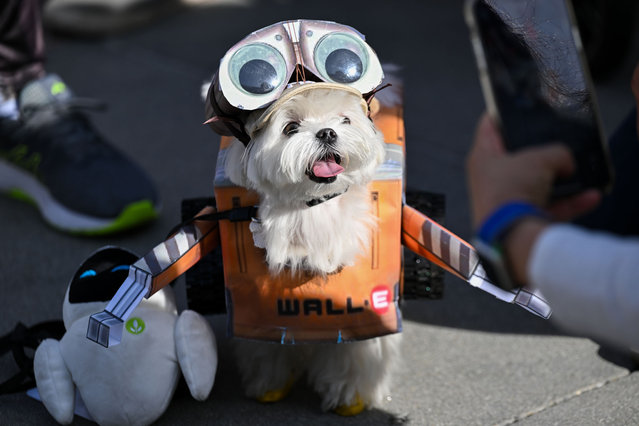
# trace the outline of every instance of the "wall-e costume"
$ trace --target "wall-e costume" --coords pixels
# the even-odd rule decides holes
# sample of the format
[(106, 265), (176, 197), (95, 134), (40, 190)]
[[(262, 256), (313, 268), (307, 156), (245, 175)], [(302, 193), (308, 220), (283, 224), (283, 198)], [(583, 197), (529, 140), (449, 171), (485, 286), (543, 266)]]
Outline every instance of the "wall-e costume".
[[(144, 297), (149, 297), (190, 268), (212, 249), (221, 245), (230, 335), (239, 337), (288, 343), (321, 341), (338, 343), (374, 337), (401, 331), (401, 315), (398, 304), (403, 290), (402, 245), (471, 284), (507, 302), (517, 304), (544, 318), (550, 317), (550, 308), (540, 295), (521, 289), (506, 292), (489, 282), (472, 246), (404, 202), (404, 126), (401, 102), (391, 106), (376, 101), (373, 97), (383, 79), (382, 67), (373, 50), (365, 43), (362, 35), (350, 27), (326, 21), (297, 20), (278, 23), (252, 33), (227, 52), (211, 85), (207, 100), (207, 123), (223, 136), (218, 157), (215, 185), (216, 208), (208, 207), (131, 266), (129, 275), (105, 310), (91, 316), (86, 337), (104, 346), (118, 344), (121, 338), (123, 323)], [(256, 124), (264, 123), (287, 95), (304, 84), (331, 87), (358, 93), (372, 120), (385, 137), (386, 157), (370, 185), (371, 205), (380, 226), (373, 231), (371, 247), (356, 262), (325, 278), (285, 272), (277, 276), (270, 273), (264, 259), (264, 250), (256, 246), (250, 226), (259, 226), (259, 196), (254, 192), (235, 185), (226, 178), (224, 171), (225, 151), (234, 136), (247, 146), (256, 127), (245, 129), (245, 120), (248, 114), (257, 110), (265, 110)], [(311, 208), (326, 200), (312, 200), (304, 208)]]

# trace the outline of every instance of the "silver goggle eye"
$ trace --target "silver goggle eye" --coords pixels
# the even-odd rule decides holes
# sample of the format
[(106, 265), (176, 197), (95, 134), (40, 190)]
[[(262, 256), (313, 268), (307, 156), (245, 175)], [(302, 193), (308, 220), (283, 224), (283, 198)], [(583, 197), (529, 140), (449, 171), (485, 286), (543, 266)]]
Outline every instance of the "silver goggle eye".
[(229, 63), (229, 69), (231, 80), (236, 87), (246, 93), (256, 95), (262, 95), (269, 94), (282, 85), (286, 72), (286, 63), (280, 52), (268, 44), (258, 43), (250, 45), (244, 46), (234, 53)]
[(325, 36), (321, 39), (315, 48), (314, 57), (315, 65), (323, 78), (329, 81), (345, 84), (353, 83), (359, 80), (366, 72), (368, 65), (368, 54), (362, 42), (354, 36), (343, 33), (333, 33)]

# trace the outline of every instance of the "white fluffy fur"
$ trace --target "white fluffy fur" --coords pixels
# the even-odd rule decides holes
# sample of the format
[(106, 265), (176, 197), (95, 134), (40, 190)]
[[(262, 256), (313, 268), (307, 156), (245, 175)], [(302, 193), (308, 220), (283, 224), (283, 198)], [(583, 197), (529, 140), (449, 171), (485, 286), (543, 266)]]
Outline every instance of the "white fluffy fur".
[[(262, 234), (267, 254), (267, 262), (273, 272), (280, 272), (285, 266), (295, 270), (302, 269), (322, 274), (333, 272), (342, 266), (352, 264), (368, 243), (373, 219), (370, 214), (369, 195), (366, 186), (371, 180), (376, 168), (384, 159), (383, 137), (363, 112), (358, 98), (351, 93), (324, 89), (317, 89), (293, 98), (274, 113), (265, 127), (255, 135), (248, 148), (236, 141), (229, 151), (225, 168), (229, 177), (235, 183), (255, 190), (261, 195), (259, 215), (262, 225)], [(324, 155), (327, 149), (315, 135), (323, 128), (332, 128), (338, 135), (334, 151), (341, 156), (345, 171), (332, 183), (328, 184), (312, 182), (306, 173), (313, 163)], [(344, 191), (343, 195), (311, 208), (305, 206), (308, 200)], [(283, 128), (291, 121), (300, 122), (298, 133), (289, 136), (283, 134)], [(350, 124), (343, 123), (346, 117), (350, 120)], [(250, 120), (247, 127), (251, 128)]]
[[(256, 190), (260, 195), (259, 217), (262, 223), (261, 238), (265, 244), (267, 262), (272, 272), (277, 273), (286, 268), (326, 275), (354, 262), (367, 248), (375, 221), (370, 211), (370, 196), (367, 186), (384, 157), (383, 137), (363, 111), (358, 96), (338, 90), (317, 89), (302, 93), (292, 98), (273, 114), (264, 127), (256, 133), (247, 148), (237, 141), (229, 148), (225, 166), (229, 178), (235, 183)], [(369, 406), (377, 405), (389, 391), (389, 383), (399, 351), (400, 334), (348, 344), (284, 346), (252, 342), (237, 342), (238, 361), (248, 396), (258, 397), (268, 391), (283, 388), (287, 381), (307, 372), (310, 383), (322, 396), (324, 410), (352, 404), (356, 394)], [(341, 165), (345, 169), (333, 183), (316, 183), (309, 178), (307, 171), (315, 161), (325, 155), (327, 147), (316, 136), (319, 130), (331, 127), (338, 135), (332, 149), (342, 158)], [(313, 207), (306, 206), (308, 200), (343, 192), (343, 194)], [(297, 133), (288, 136), (283, 133), (285, 126), (292, 121), (300, 123)], [(251, 120), (256, 120), (261, 112), (256, 112)], [(253, 123), (249, 120), (246, 128), (251, 128)]]

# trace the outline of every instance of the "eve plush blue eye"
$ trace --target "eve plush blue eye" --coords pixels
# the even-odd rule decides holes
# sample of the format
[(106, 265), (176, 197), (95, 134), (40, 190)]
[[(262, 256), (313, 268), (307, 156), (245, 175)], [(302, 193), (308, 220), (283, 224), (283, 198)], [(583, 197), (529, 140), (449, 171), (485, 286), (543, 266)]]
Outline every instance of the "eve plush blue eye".
[(85, 271), (80, 275), (79, 279), (85, 278), (91, 276), (95, 276), (96, 274), (95, 270), (90, 269)]

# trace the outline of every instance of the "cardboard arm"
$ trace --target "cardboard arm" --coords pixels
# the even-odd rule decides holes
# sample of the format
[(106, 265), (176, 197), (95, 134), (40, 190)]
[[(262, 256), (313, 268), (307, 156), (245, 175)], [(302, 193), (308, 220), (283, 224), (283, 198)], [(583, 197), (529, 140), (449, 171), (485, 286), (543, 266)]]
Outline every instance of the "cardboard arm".
[[(132, 265), (129, 270), (129, 274), (104, 311), (94, 314), (90, 317), (87, 332), (87, 338), (103, 346), (107, 347), (119, 344), (121, 340), (123, 325), (133, 311), (141, 302), (144, 297), (149, 297), (167, 285), (190, 268), (208, 253), (220, 244), (217, 221), (201, 221), (195, 220), (181, 228), (174, 234)], [(215, 209), (211, 207), (205, 207), (197, 216), (214, 213)]]
[(509, 291), (499, 288), (488, 279), (475, 250), (471, 245), (448, 230), (410, 206), (404, 205), (402, 209), (402, 243), (412, 251), (467, 282), (473, 286), (489, 293), (503, 301), (516, 304), (536, 315), (546, 319), (551, 316), (551, 309), (541, 294), (535, 290), (531, 291), (521, 288)]

